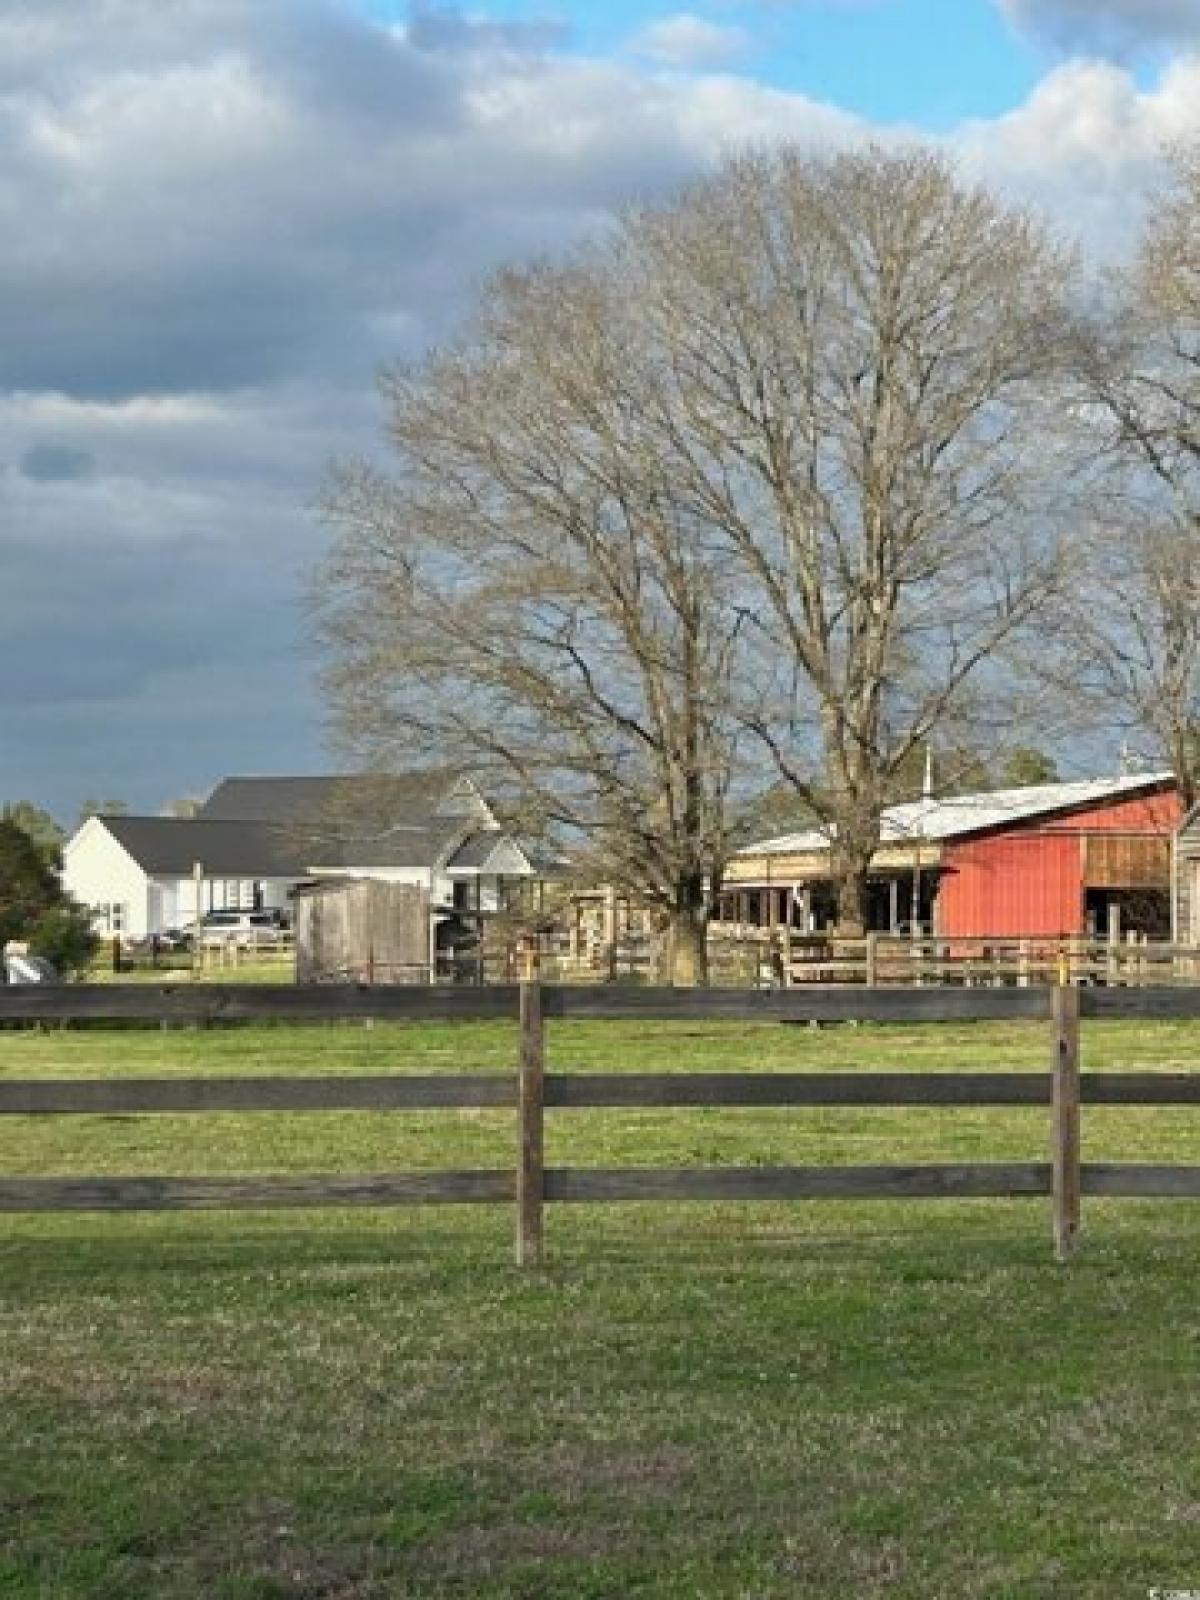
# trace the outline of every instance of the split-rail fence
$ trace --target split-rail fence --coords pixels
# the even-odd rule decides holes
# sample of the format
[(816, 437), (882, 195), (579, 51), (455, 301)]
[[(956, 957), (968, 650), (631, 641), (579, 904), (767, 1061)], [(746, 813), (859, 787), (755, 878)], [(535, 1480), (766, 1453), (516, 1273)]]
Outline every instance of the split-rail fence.
[[(545, 1207), (555, 1203), (1048, 1196), (1056, 1255), (1065, 1260), (1076, 1244), (1083, 1195), (1200, 1198), (1200, 1166), (1087, 1163), (1081, 1155), (1081, 1105), (1200, 1106), (1200, 1073), (1081, 1072), (1081, 1017), (1200, 1019), (1200, 991), (1183, 989), (979, 988), (871, 989), (836, 987), (763, 992), (543, 985), (534, 980), (487, 988), (227, 987), (114, 985), (0, 989), (0, 1025), (119, 1023), (197, 1025), (259, 1021), (520, 1019), (515, 1072), (352, 1076), (0, 1080), (0, 1115), (511, 1109), (515, 1114), (515, 1163), (513, 1169), (430, 1170), (356, 1176), (148, 1177), (0, 1177), (0, 1212), (279, 1208), (311, 1206), (509, 1203), (515, 1209), (517, 1261), (529, 1267), (543, 1259)], [(550, 1168), (543, 1161), (546, 1111), (608, 1107), (825, 1107), (834, 1106), (1046, 1106), (1049, 1113), (1049, 1161), (859, 1166), (668, 1168)], [(559, 1018), (898, 1023), (1038, 1019), (1047, 1023), (1047, 1072), (753, 1072), (591, 1073), (546, 1071), (546, 1020)]]

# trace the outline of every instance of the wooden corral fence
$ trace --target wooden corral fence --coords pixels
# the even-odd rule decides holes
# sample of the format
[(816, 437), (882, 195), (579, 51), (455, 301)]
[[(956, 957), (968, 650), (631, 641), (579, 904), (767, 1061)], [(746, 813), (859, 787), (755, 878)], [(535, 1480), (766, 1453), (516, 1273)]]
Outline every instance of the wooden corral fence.
[[(0, 1177), (0, 1212), (109, 1211), (507, 1202), (516, 1208), (516, 1260), (526, 1266), (542, 1261), (545, 1206), (555, 1203), (1050, 1196), (1055, 1253), (1064, 1260), (1076, 1244), (1082, 1195), (1200, 1198), (1200, 1166), (1090, 1163), (1081, 1160), (1080, 1105), (1200, 1106), (1200, 1073), (1080, 1072), (1080, 1016), (1200, 1019), (1200, 992), (1181, 989), (980, 988), (870, 989), (831, 988), (767, 992), (544, 986), (532, 978), (516, 986), (454, 989), (433, 988), (108, 986), (0, 989), (0, 1024), (197, 1023), (365, 1018), (420, 1020), (520, 1018), (515, 1073), (321, 1077), (0, 1081), (0, 1114), (12, 1115), (505, 1109), (515, 1112), (515, 1166), (511, 1169), (424, 1171), (337, 1177)], [(543, 1125), (547, 1110), (599, 1108), (868, 1106), (1046, 1106), (1049, 1114), (1050, 1160), (1041, 1162), (808, 1167), (546, 1168)], [(589, 1073), (546, 1071), (546, 1019), (562, 1017), (763, 1022), (905, 1022), (1040, 1019), (1048, 1024), (1047, 1072)]]
[(714, 925), (710, 946), (718, 960), (732, 950), (741, 953), (741, 969), (763, 986), (842, 983), (869, 985), (1010, 985), (1024, 987), (1059, 983), (1155, 987), (1200, 984), (1200, 947), (1145, 940), (1132, 935), (1122, 942), (1070, 936), (915, 938), (905, 934), (872, 933), (864, 938)]

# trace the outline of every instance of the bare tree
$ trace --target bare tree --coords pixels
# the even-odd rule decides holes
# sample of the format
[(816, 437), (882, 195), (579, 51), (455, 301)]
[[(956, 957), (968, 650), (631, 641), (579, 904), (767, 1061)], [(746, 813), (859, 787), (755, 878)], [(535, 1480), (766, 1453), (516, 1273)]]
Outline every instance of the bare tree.
[(829, 829), (843, 928), (863, 923), (868, 865), (878, 844), (881, 817), (917, 747), (937, 732), (944, 743), (968, 742), (980, 723), (1001, 743), (1011, 694), (1006, 662), (1053, 591), (1059, 567), (1044, 424), (1044, 402), (1062, 363), (1073, 261), (1032, 218), (959, 181), (942, 157), (922, 150), (808, 157), (793, 150), (734, 162), (669, 208), (632, 221), (626, 234), (640, 267), (639, 293), (674, 383), (652, 426), (677, 499), (732, 557), (738, 601), (751, 623), (752, 664), (742, 684), (741, 714), (779, 773)]
[(1088, 578), (1076, 605), (1065, 610), (1073, 647), (1072, 689), (1087, 691), (1103, 722), (1131, 733), (1175, 772), (1185, 806), (1200, 798), (1200, 149), (1178, 155), (1171, 184), (1149, 217), (1135, 264), (1115, 285), (1114, 301), (1081, 329), (1076, 355), (1082, 394), (1075, 414), (1094, 464), (1081, 510), (1089, 532), (1083, 550)]
[(676, 983), (702, 982), (706, 975), (706, 926), (729, 847), (726, 816), (735, 738), (728, 708), (739, 630), (724, 597), (722, 562), (675, 499), (643, 425), (655, 376), (630, 313), (617, 260), (600, 254), (586, 264), (508, 273), (491, 284), (479, 320), (456, 347), (384, 382), (401, 472), (392, 480), (360, 465), (339, 472), (327, 500), (341, 537), (320, 585), (319, 606), (332, 657), (329, 685), (344, 733), (377, 760), (435, 759), (486, 773), (498, 782), (518, 823), (569, 846), (580, 872), (648, 896), (663, 907), (670, 929), (670, 971)]

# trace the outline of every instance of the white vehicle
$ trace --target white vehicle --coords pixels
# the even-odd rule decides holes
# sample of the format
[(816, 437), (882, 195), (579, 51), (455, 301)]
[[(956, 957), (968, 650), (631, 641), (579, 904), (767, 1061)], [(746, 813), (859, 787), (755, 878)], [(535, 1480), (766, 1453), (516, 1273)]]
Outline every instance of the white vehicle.
[(12, 985), (41, 985), (58, 983), (58, 975), (52, 964), (42, 957), (21, 952), (5, 952), (0, 957), (0, 980)]
[(205, 915), (200, 925), (200, 944), (210, 948), (226, 945), (235, 945), (241, 948), (274, 948), (285, 942), (287, 935), (270, 912), (211, 911)]

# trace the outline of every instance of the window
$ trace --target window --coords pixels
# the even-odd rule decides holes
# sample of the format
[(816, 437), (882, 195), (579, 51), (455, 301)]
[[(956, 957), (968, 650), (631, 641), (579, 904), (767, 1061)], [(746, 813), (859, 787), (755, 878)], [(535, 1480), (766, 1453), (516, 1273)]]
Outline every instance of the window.
[(115, 902), (99, 903), (93, 907), (93, 922), (97, 932), (104, 934), (119, 934), (125, 931), (127, 919), (127, 908), (125, 903)]

